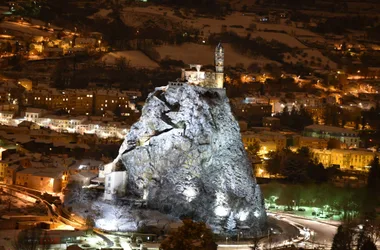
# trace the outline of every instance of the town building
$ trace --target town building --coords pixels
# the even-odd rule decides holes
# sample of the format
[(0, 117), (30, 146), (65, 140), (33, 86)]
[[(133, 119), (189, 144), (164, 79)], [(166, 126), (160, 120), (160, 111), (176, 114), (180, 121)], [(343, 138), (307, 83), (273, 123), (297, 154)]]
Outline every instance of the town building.
[[(196, 85), (209, 88), (216, 88), (223, 89), (224, 85), (224, 48), (220, 42), (215, 49), (215, 72), (209, 71), (201, 71), (202, 65), (198, 64), (190, 64), (190, 69), (186, 70), (187, 69), (182, 69), (180, 81), (182, 82), (186, 82), (190, 84)], [(171, 86), (175, 86), (177, 84), (168, 84)]]
[(38, 190), (42, 192), (57, 193), (61, 192), (62, 187), (62, 183), (63, 169), (53, 168), (26, 168), (16, 173), (16, 185), (18, 185), (29, 188)]
[(367, 150), (357, 149), (352, 150), (344, 149), (333, 149), (329, 150), (325, 149), (312, 149), (311, 151), (313, 156), (317, 161), (321, 163), (326, 167), (337, 167), (345, 171), (368, 171), (370, 167), (371, 162), (373, 161), (374, 157), (380, 154)]
[(5, 183), (8, 185), (15, 185), (16, 183), (16, 173), (22, 169), (22, 167), (18, 164), (14, 164), (12, 165), (11, 165), (6, 168)]
[(5, 159), (0, 160), (0, 182), (6, 182), (7, 175), (9, 167), (15, 165), (19, 166), (24, 167), (28, 166), (28, 161), (29, 161), (28, 157), (22, 156), (21, 156), (18, 154), (13, 154), (11, 155)]
[(23, 78), (18, 80), (18, 85), (19, 83), (22, 87), (26, 88), (24, 89), (28, 91), (32, 90), (32, 82), (31, 80), (26, 78)]
[(104, 186), (104, 200), (114, 200), (116, 196), (121, 196), (126, 193), (127, 179), (127, 171), (118, 170), (116, 165), (117, 159), (115, 161), (107, 164), (101, 165), (99, 168), (99, 173), (98, 177), (93, 181), (97, 181), (99, 186)]
[(265, 117), (271, 116), (272, 111), (272, 107), (270, 104), (264, 103), (245, 103), (243, 100), (239, 99), (231, 99), (230, 101), (232, 110), (236, 118), (240, 120), (246, 120), (248, 121), (250, 126), (261, 126), (262, 124), (262, 118)]
[(293, 146), (295, 146), (299, 148), (306, 147), (308, 148), (323, 149), (327, 148), (328, 144), (328, 140), (323, 138), (307, 137), (299, 135), (295, 135), (294, 137), (293, 135)]
[(46, 110), (42, 109), (36, 108), (27, 107), (25, 113), (25, 120), (33, 122), (35, 122), (46, 113)]
[(328, 139), (334, 138), (335, 139), (339, 140), (340, 142), (348, 147), (352, 147), (354, 148), (359, 147), (360, 139), (359, 133), (353, 130), (338, 127), (322, 125), (318, 125), (314, 124), (306, 127), (304, 129), (303, 135), (309, 137)]
[(279, 129), (281, 126), (280, 119), (275, 117), (263, 117), (263, 127), (268, 127), (272, 129)]
[(284, 149), (287, 145), (287, 140), (286, 136), (278, 132), (273, 132), (264, 130), (264, 131), (259, 132), (257, 133), (250, 131), (245, 132), (241, 133), (243, 143), (245, 148), (247, 148), (253, 145), (258, 142), (260, 146), (260, 150), (259, 154), (264, 155), (272, 151), (276, 151)]
[(130, 116), (132, 112), (137, 112), (135, 102), (138, 97), (141, 97), (141, 92), (137, 91), (121, 91), (117, 89), (92, 89), (88, 90), (76, 89), (67, 89), (62, 91), (44, 86), (40, 87), (37, 87), (28, 92), (27, 104), (35, 108), (40, 108), (52, 111), (62, 110), (72, 115), (104, 115), (108, 112), (117, 115)]

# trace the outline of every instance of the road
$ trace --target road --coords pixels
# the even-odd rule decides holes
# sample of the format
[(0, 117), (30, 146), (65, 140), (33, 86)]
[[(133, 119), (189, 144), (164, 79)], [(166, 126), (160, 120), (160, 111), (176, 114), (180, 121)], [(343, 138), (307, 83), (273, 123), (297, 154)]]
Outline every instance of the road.
[[(306, 244), (315, 246), (319, 245), (323, 246), (327, 249), (331, 244), (333, 237), (337, 230), (338, 223), (332, 223), (320, 221), (280, 212), (268, 213), (268, 222), (269, 226), (268, 233), (269, 237), (265, 237), (259, 242), (264, 245), (270, 244), (273, 247), (281, 245), (292, 244), (303, 246)], [(44, 202), (48, 208), (50, 216), (59, 221), (77, 228), (85, 228), (83, 222), (77, 220), (67, 213), (60, 206), (56, 207), (45, 200), (27, 192), (29, 191), (21, 187), (7, 187), (7, 188), (29, 195)], [(108, 246), (111, 247), (114, 245), (108, 234), (95, 231), (95, 233), (106, 241)]]
[[(48, 215), (58, 221), (64, 224), (80, 230), (84, 230), (88, 227), (84, 223), (76, 219), (64, 209), (59, 205), (57, 206), (38, 196), (33, 194), (29, 193), (27, 188), (16, 186), (9, 186), (0, 184), (0, 187), (2, 187), (6, 190), (12, 190), (16, 192), (24, 194), (39, 200), (45, 204), (48, 209)], [(108, 238), (114, 235), (107, 235), (107, 234), (97, 230), (94, 230), (94, 233), (105, 241), (108, 247), (112, 247), (114, 244), (114, 242)]]
[(270, 234), (270, 238), (269, 241), (267, 237), (262, 239), (261, 243), (266, 245), (270, 242), (273, 246), (277, 245), (281, 245), (290, 240), (295, 239), (300, 235), (300, 233), (299, 229), (295, 226), (286, 221), (279, 219), (274, 216), (268, 216), (268, 226), (269, 224), (268, 233)]
[[(300, 229), (300, 232), (304, 239), (299, 242), (308, 242), (315, 245), (322, 245), (326, 247), (331, 246), (332, 241), (335, 234), (337, 230), (337, 224), (331, 224), (327, 222), (323, 222), (317, 221), (310, 219), (283, 213), (271, 213), (270, 216), (280, 221), (291, 224)], [(307, 229), (306, 231), (302, 229)]]

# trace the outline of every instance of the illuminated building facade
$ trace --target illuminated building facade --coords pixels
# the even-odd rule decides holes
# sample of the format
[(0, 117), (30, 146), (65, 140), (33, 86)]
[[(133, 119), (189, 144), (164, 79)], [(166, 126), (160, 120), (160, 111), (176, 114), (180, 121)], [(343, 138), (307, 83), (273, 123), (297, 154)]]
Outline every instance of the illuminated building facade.
[(27, 168), (16, 173), (16, 185), (18, 185), (38, 190), (52, 193), (56, 193), (61, 192), (62, 184), (62, 172), (56, 171), (58, 170), (54, 168), (50, 169), (43, 168), (45, 169)]
[(349, 171), (368, 171), (371, 163), (375, 156), (380, 156), (376, 153), (371, 151), (365, 150), (354, 150), (334, 149), (330, 150), (312, 149), (312, 153), (316, 160), (321, 163), (326, 167), (334, 166), (338, 167), (342, 170)]
[(336, 139), (347, 146), (347, 147), (351, 147), (355, 148), (359, 146), (360, 141), (360, 137), (358, 132), (349, 129), (331, 126), (321, 125), (314, 125), (316, 124), (305, 127), (304, 132), (303, 134), (306, 136), (311, 137), (327, 139)]
[[(186, 70), (182, 68), (181, 78), (181, 82), (185, 82), (196, 85), (209, 88), (216, 88), (223, 89), (224, 81), (224, 48), (220, 42), (215, 49), (215, 72), (209, 71), (201, 71), (202, 65), (198, 64), (190, 64), (190, 69)], [(170, 84), (170, 86), (181, 86), (181, 84)]]
[(121, 91), (114, 89), (102, 89), (88, 90), (68, 89), (64, 91), (59, 91), (53, 88), (44, 88), (40, 89), (34, 89), (28, 93), (27, 104), (31, 105), (36, 108), (41, 108), (54, 111), (63, 110), (70, 114), (81, 115), (103, 115), (109, 112), (116, 113), (120, 113), (120, 115), (129, 116), (131, 111), (135, 112), (135, 107), (134, 100), (141, 96), (141, 93), (137, 91)]

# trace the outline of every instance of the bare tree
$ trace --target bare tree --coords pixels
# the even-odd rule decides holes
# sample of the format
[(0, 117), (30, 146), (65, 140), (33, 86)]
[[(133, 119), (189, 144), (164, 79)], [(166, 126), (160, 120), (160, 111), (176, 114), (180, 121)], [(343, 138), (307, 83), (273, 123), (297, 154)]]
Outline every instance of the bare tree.
[(130, 63), (130, 60), (127, 60), (126, 57), (122, 56), (120, 57), (115, 59), (115, 63), (117, 67), (120, 71), (124, 71), (125, 70), (129, 67)]
[(85, 223), (86, 223), (87, 231), (86, 229), (86, 234), (90, 232), (90, 233), (92, 232), (95, 225), (95, 221), (93, 217), (94, 216), (88, 215), (87, 215)]
[(7, 208), (8, 212), (10, 212), (12, 208), (12, 204), (16, 202), (15, 201), (14, 197), (13, 197), (9, 195), (7, 196), (6, 197), (4, 201), (5, 201), (5, 204), (7, 204)]
[(70, 197), (69, 200), (74, 202), (83, 203), (86, 199), (87, 190), (84, 190), (80, 184), (76, 182), (72, 182), (68, 184), (69, 194)]
[(378, 221), (376, 221), (370, 224), (365, 226), (365, 230), (368, 237), (375, 243), (380, 240), (380, 225)]
[(15, 249), (20, 250), (35, 250), (39, 249), (40, 250), (49, 249), (50, 244), (50, 240), (46, 232), (46, 231), (43, 230), (39, 228), (34, 227), (34, 228), (22, 230), (12, 242), (12, 245)]
[(258, 236), (254, 236), (254, 238), (252, 240), (252, 245), (250, 247), (251, 250), (259, 250), (260, 248), (260, 243), (259, 245), (260, 238)]
[(112, 213), (113, 217), (115, 220), (115, 225), (118, 231), (120, 230), (120, 226), (122, 225), (122, 221), (125, 216), (126, 216), (127, 208), (126, 206), (119, 204), (114, 204), (116, 205), (112, 206)]

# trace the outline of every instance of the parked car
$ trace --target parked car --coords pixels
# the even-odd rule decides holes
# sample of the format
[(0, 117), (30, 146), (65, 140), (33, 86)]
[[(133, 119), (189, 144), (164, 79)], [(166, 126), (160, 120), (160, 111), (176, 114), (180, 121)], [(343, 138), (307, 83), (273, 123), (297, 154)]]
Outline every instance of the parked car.
[(306, 211), (305, 208), (298, 208), (298, 211)]

